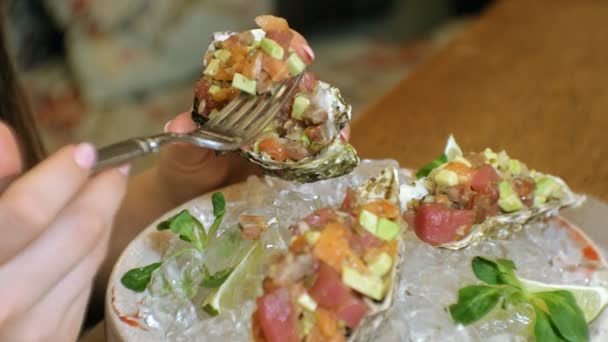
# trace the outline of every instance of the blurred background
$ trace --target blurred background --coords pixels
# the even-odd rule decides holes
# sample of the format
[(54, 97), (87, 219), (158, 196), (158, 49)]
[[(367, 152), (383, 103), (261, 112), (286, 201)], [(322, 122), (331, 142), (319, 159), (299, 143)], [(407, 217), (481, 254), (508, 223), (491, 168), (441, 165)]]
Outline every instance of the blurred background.
[(291, 26), (305, 35), (316, 53), (316, 60), (312, 68), (318, 77), (339, 87), (347, 101), (352, 103), (355, 116), (410, 72), (417, 64), (455, 36), (471, 17), (480, 14), (493, 1), (485, 0), (8, 0), (8, 27), (10, 47), (32, 101), (44, 140), (50, 152), (65, 143), (86, 140), (103, 145), (132, 136), (159, 132), (167, 121), (178, 113), (189, 110), (192, 99), (193, 86), (200, 73), (203, 53), (214, 31), (250, 29), (256, 26), (252, 19), (258, 14), (271, 13), (287, 18)]

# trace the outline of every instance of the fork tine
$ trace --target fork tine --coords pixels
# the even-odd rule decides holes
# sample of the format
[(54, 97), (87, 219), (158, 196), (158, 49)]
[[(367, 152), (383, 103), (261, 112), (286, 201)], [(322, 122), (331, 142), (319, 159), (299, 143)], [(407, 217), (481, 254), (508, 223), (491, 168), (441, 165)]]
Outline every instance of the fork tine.
[(268, 109), (271, 103), (271, 99), (265, 98), (264, 100), (259, 102), (255, 108), (249, 112), (247, 116), (243, 117), (233, 128), (239, 130), (244, 130), (248, 126), (263, 112)]
[(245, 130), (243, 136), (243, 140), (246, 141), (254, 137), (268, 125), (272, 119), (274, 119), (280, 110), (283, 106), (286, 100), (290, 98), (296, 90), (303, 75), (301, 73), (294, 81), (288, 90), (284, 91), (282, 94), (277, 94), (273, 99), (268, 102), (272, 104), (264, 113), (263, 111), (261, 117), (257, 118), (258, 112), (251, 116), (256, 120), (251, 126), (244, 126)]
[(214, 126), (219, 124), (239, 107), (246, 101), (248, 97), (242, 93), (238, 97), (229, 102), (214, 118), (210, 119), (207, 123), (209, 125), (214, 125)]
[(252, 96), (235, 112), (228, 116), (226, 120), (223, 124), (228, 128), (233, 126), (237, 123), (246, 115), (250, 112), (250, 109), (255, 107), (264, 97), (254, 97)]

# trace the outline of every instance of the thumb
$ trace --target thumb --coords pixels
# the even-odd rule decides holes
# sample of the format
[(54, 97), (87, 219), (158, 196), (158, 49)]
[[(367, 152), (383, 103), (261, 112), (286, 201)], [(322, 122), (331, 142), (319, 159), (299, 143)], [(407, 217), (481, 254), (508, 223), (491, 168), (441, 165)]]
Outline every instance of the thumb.
[(10, 128), (4, 123), (0, 121), (0, 191), (1, 193), (22, 170), (23, 166), (19, 147), (15, 136)]
[[(178, 143), (168, 146), (162, 151), (159, 157), (158, 171), (159, 182), (169, 196), (179, 203), (194, 197), (224, 184), (229, 175), (231, 158), (220, 156), (211, 150), (187, 144)], [(186, 133), (198, 128), (188, 113), (182, 113), (165, 126), (165, 132)]]

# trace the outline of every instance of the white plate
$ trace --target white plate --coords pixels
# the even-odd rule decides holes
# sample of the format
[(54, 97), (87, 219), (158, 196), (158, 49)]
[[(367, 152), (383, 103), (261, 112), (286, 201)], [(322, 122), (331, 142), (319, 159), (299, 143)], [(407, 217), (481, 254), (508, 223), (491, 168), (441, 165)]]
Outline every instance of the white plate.
[[(171, 234), (165, 231), (161, 232), (156, 230), (157, 223), (169, 218), (184, 209), (198, 208), (203, 210), (210, 209), (211, 194), (205, 194), (182, 205), (168, 212), (140, 233), (128, 246), (117, 261), (111, 276), (106, 297), (105, 313), (106, 321), (106, 337), (108, 341), (138, 342), (160, 340), (162, 336), (155, 332), (142, 329), (132, 317), (137, 315), (138, 299), (139, 295), (123, 287), (120, 282), (121, 276), (130, 269), (152, 263), (159, 260)], [(608, 246), (608, 231), (606, 227), (606, 215), (608, 211), (608, 205), (596, 199), (590, 197), (581, 208), (565, 212), (564, 216), (576, 224), (585, 228), (585, 232), (600, 246), (601, 252)], [(592, 341), (608, 341), (608, 311), (605, 312), (593, 322), (591, 330), (595, 333)], [(247, 187), (246, 182), (227, 187), (221, 190), (226, 198), (227, 202), (238, 201), (243, 195)]]

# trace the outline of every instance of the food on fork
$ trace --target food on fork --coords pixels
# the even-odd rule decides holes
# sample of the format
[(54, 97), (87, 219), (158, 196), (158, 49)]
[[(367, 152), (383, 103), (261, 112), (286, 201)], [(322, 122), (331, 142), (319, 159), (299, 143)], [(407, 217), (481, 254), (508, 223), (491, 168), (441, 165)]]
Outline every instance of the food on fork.
[(338, 89), (317, 79), (306, 67), (314, 61), (314, 53), (304, 38), (289, 27), (285, 19), (267, 15), (256, 17), (256, 23), (262, 28), (239, 32), (217, 32), (205, 55), (203, 75), (196, 85), (192, 116), (197, 123), (202, 124), (216, 115), (231, 100), (241, 93), (262, 96), (284, 91), (284, 86), (294, 81), (293, 77), (303, 73), (296, 92), (286, 102), (275, 119), (256, 138), (242, 146), (240, 152), (244, 157), (261, 166), (268, 174), (295, 181), (308, 182), (340, 176), (350, 172), (359, 162), (355, 149), (340, 137), (341, 132), (351, 119), (351, 108), (342, 98)]
[(559, 209), (580, 205), (585, 197), (574, 194), (561, 178), (529, 169), (523, 162), (509, 157), (505, 151), (497, 153), (488, 148), (480, 153), (473, 152), (464, 154), (452, 136), (449, 137), (444, 154), (417, 172), (417, 180), (411, 184), (404, 184), (400, 192), (402, 203), (407, 207), (403, 217), (415, 231), (420, 239), (432, 245), (452, 249), (460, 249), (487, 238), (504, 237), (522, 228), (523, 224), (535, 219), (556, 214)]

